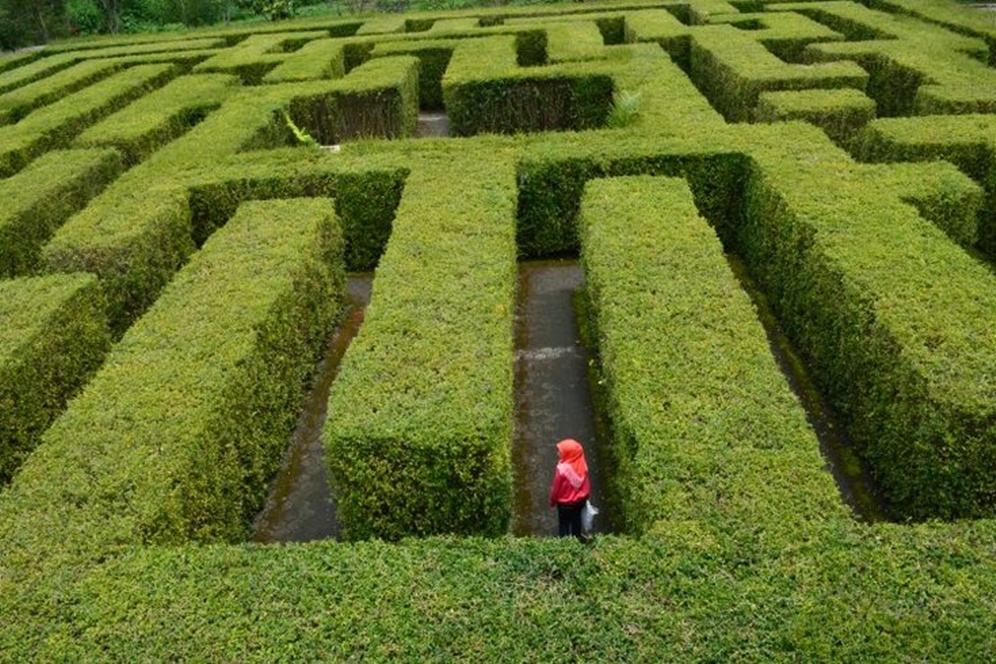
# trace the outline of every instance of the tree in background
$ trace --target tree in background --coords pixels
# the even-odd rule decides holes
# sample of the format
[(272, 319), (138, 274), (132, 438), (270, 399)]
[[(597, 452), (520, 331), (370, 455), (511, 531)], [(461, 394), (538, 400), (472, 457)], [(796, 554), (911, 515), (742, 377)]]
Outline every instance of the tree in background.
[(100, 6), (104, 11), (106, 31), (115, 34), (121, 32), (121, 21), (123, 9), (129, 4), (129, 0), (98, 0)]
[(65, 36), (69, 31), (65, 0), (0, 0), (0, 50), (9, 50), (33, 44), (43, 43), (54, 37)]
[[(10, 50), (33, 44), (43, 43), (53, 38), (81, 34), (150, 32), (181, 29), (185, 26), (197, 26), (261, 16), (271, 20), (291, 18), (299, 6), (326, 5), (330, 9), (369, 8), (384, 0), (0, 0), (0, 50)], [(482, 2), (482, 0), (401, 0), (407, 2)]]
[(230, 20), (242, 0), (68, 0), (70, 21), (81, 33), (149, 32), (186, 26), (206, 25)]
[(249, 0), (243, 4), (255, 14), (264, 16), (270, 20), (277, 20), (289, 18), (294, 15), (294, 0)]

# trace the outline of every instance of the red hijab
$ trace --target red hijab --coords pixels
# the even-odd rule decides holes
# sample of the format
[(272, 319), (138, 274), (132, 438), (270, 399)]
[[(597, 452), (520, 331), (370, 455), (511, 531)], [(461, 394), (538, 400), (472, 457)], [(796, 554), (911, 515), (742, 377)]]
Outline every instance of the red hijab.
[(587, 475), (588, 471), (583, 449), (580, 443), (572, 439), (565, 439), (556, 444), (560, 458), (556, 469), (566, 477), (574, 488), (579, 488), (583, 483)]

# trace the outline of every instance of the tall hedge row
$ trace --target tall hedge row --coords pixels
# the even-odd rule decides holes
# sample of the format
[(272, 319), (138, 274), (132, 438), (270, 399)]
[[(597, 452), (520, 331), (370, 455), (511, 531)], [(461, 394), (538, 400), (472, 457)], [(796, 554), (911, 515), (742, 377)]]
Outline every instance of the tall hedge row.
[(642, 176), (592, 180), (586, 185), (579, 223), (582, 261), (598, 347), (603, 387), (612, 425), (610, 476), (627, 532), (640, 534), (677, 523), (698, 522), (706, 528), (800, 532), (814, 515), (839, 518), (846, 514), (805, 413), (773, 359), (766, 336), (750, 300), (728, 266), (716, 233), (698, 213), (689, 186), (681, 179)]
[(324, 196), (332, 198), (343, 229), (346, 269), (352, 271), (369, 271), (376, 267), (391, 234), (393, 222), (403, 189), (406, 172), (400, 169), (364, 171), (348, 168), (334, 168), (314, 171), (306, 176), (294, 176), (278, 166), (269, 169), (260, 164), (267, 175), (257, 175), (240, 166), (223, 169), (213, 169), (210, 175), (191, 188), (190, 199), (195, 237), (207, 237), (228, 220), (243, 201), (301, 196), (315, 197)]
[[(221, 213), (191, 215), (189, 194), (220, 159), (248, 148), (281, 146), (289, 130), (280, 109), (311, 108), (329, 98), (334, 109), (341, 100), (346, 106), (336, 127), (355, 135), (383, 131), (404, 135), (413, 131), (417, 109), (417, 67), (414, 58), (384, 58), (359, 68), (355, 78), (275, 85), (228, 96), (220, 108), (177, 140), (156, 151), (66, 224), (42, 251), (42, 268), (47, 271), (90, 271), (99, 275), (107, 298), (112, 329), (119, 334), (146, 309), (197, 244), (203, 243), (214, 229), (231, 214), (231, 204), (223, 207)], [(338, 188), (343, 195), (339, 206), (351, 228), (350, 265), (369, 270), (381, 253), (401, 188), (397, 176), (380, 179), (360, 175), (341, 178)], [(313, 188), (313, 178), (298, 178), (295, 166), (290, 162), (279, 171), (268, 175), (261, 187), (275, 193), (259, 197), (295, 195), (328, 195), (328, 189)], [(360, 231), (359, 225), (376, 221), (375, 227)], [(207, 175), (208, 182), (217, 181), (217, 174)], [(134, 120), (144, 126), (148, 118)], [(134, 116), (126, 109), (124, 118)], [(122, 136), (129, 130), (122, 124)]]
[(765, 91), (819, 88), (855, 88), (863, 91), (868, 81), (868, 74), (853, 62), (830, 62), (807, 66), (786, 64), (767, 51), (760, 43), (740, 37), (740, 32), (731, 26), (715, 25), (696, 29), (692, 32), (689, 73), (701, 91), (724, 116), (729, 122), (743, 122), (750, 118), (760, 93)]
[[(680, 68), (657, 44), (644, 43), (613, 49), (607, 53), (607, 64), (617, 70), (612, 73), (614, 88), (614, 108), (610, 115), (610, 126), (623, 130), (648, 131), (658, 138), (704, 136), (714, 132), (720, 135), (724, 130), (723, 116), (714, 109)], [(632, 104), (632, 115), (625, 114), (627, 102)]]
[[(509, 502), (503, 456), (509, 435), (510, 348), (516, 238), (521, 253), (574, 250), (584, 184), (597, 177), (644, 173), (685, 177), (697, 208), (728, 248), (744, 250), (796, 339), (863, 340), (904, 362), (891, 374), (867, 362), (846, 376), (838, 371), (857, 356), (840, 342), (811, 363), (832, 386), (879, 373), (897, 392), (872, 398), (899, 411), (921, 386), (930, 398), (947, 395), (973, 412), (923, 410), (940, 430), (977, 416), (975, 395), (987, 400), (992, 279), (948, 238), (970, 245), (981, 191), (952, 169), (938, 164), (860, 165), (806, 125), (727, 126), (666, 55), (688, 69), (693, 33), (721, 29), (787, 57), (854, 60), (881, 55), (902, 74), (890, 88), (886, 67), (872, 76), (878, 108), (965, 111), (972, 102), (955, 69), (969, 57), (982, 67), (987, 33), (968, 26), (955, 40), (936, 27), (915, 36), (921, 22), (849, 3), (802, 3), (849, 42), (804, 46), (788, 29), (807, 25), (774, 2), (670, 1), (656, 5), (617, 3), (624, 26), (589, 6), (480, 9), (418, 18), (327, 19), (223, 28), (203, 35), (230, 48), (252, 34), (289, 33), (279, 52), (259, 53), (259, 73), (306, 57), (293, 33), (370, 34), (344, 45), (344, 69), (353, 71), (379, 43), (515, 33), (506, 59), (529, 75), (606, 75), (615, 102), (639, 93), (635, 117), (616, 130), (448, 141), (356, 141), (334, 154), (297, 146), (282, 113), (296, 100), (338, 94), (342, 80), (275, 83), (246, 90), (124, 174), (80, 216), (90, 230), (67, 230), (82, 247), (101, 248), (100, 235), (144, 247), (120, 275), (145, 272), (145, 256), (172, 255), (174, 238), (214, 251), (238, 202), (290, 193), (333, 197), (345, 225), (372, 256), (384, 242), (364, 235), (365, 214), (377, 220), (376, 236), (389, 236), (365, 326), (340, 377), (359, 392), (335, 395), (343, 444), (384, 501), (393, 497), (376, 479), (396, 477), (427, 489), (399, 499), (398, 523), (360, 524), (352, 536), (449, 531), (500, 534)], [(163, 659), (423, 659), (665, 661), (992, 660), (996, 630), (996, 531), (993, 520), (867, 526), (851, 522), (818, 485), (826, 479), (805, 456), (798, 494), (784, 490), (794, 478), (780, 452), (726, 447), (675, 449), (677, 480), (654, 493), (670, 511), (636, 538), (602, 537), (586, 548), (569, 539), (441, 538), (293, 545), (146, 546), (136, 523), (155, 516), (153, 494), (182, 463), (173, 448), (143, 439), (122, 458), (69, 435), (90, 424), (131, 427), (134, 413), (85, 406), (110, 388), (99, 378), (77, 399), (0, 499), (0, 652), (10, 660)], [(91, 56), (121, 58), (124, 67), (150, 57), (189, 66), (210, 53), (162, 35), (144, 37), (132, 56), (125, 37), (53, 46), (35, 63), (0, 71), (0, 90), (9, 91)], [(893, 434), (871, 458), (896, 457), (925, 504), (953, 486), (952, 477), (991, 484), (991, 477), (945, 469), (932, 484), (922, 426), (901, 450)], [(566, 50), (562, 34), (549, 39), (542, 19), (595, 21), (607, 45), (623, 36), (660, 43), (603, 48), (604, 58), (581, 65), (548, 64)], [(159, 390), (143, 431), (175, 431), (179, 404), (192, 390)], [(960, 25), (948, 1), (875, 0), (867, 4)], [(977, 469), (991, 459), (960, 429), (933, 456)], [(706, 250), (681, 252), (717, 284), (718, 247), (710, 235)], [(228, 294), (219, 276), (238, 263), (243, 250), (220, 258), (202, 288)], [(304, 258), (298, 250), (251, 274), (252, 287)], [(629, 251), (614, 236), (606, 246), (654, 265), (678, 244), (661, 244), (656, 253)], [(953, 149), (978, 165), (988, 158), (985, 134), (965, 149), (951, 133)], [(156, 330), (139, 322), (125, 339), (177, 336), (157, 317)], [(689, 192), (669, 192), (653, 202), (690, 213)], [(928, 90), (902, 69), (945, 76), (941, 89)], [(729, 347), (743, 350), (752, 334), (740, 326)], [(697, 280), (669, 300), (687, 305)], [(432, 524), (419, 519), (439, 506), (445, 516)], [(144, 231), (126, 240), (129, 214)], [(662, 356), (669, 352), (667, 337), (650, 344)], [(390, 203), (404, 194), (396, 225)], [(710, 377), (693, 371), (688, 384), (700, 385)], [(901, 422), (889, 408), (879, 423)], [(184, 258), (162, 273), (159, 289)], [(238, 357), (203, 351), (238, 365)], [(983, 127), (984, 114), (963, 117)], [(676, 290), (664, 279), (650, 288)], [(67, 262), (73, 252), (55, 240)], [(629, 284), (609, 281), (631, 296)]]
[(110, 343), (103, 300), (98, 283), (92, 275), (75, 274), (37, 277), (0, 281), (0, 485), (6, 484), (23, 461), (35, 447), (43, 432), (64, 407), (66, 403), (90, 378), (100, 365)]
[(262, 79), (262, 83), (275, 83), (289, 81), (340, 78), (345, 75), (345, 45), (340, 41), (329, 39), (316, 39), (309, 42), (289, 56), (284, 58), (283, 62), (267, 73)]
[(323, 144), (332, 144), (363, 138), (396, 138), (413, 135), (417, 121), (419, 97), (418, 61), (415, 57), (399, 56), (371, 60), (352, 70), (335, 89), (335, 94), (295, 98), (291, 104), (290, 112), (295, 122)]
[(930, 220), (950, 238), (967, 249), (974, 251), (983, 225), (983, 217), (986, 204), (986, 191), (948, 161), (932, 161), (921, 163), (899, 163), (866, 167), (862, 169), (869, 179), (878, 183), (882, 190), (892, 192), (902, 200), (914, 206), (923, 218)]
[(258, 85), (269, 72), (284, 61), (284, 53), (300, 48), (310, 41), (327, 37), (327, 33), (316, 31), (306, 32), (250, 35), (233, 47), (223, 50), (216, 55), (196, 65), (193, 70), (196, 73), (212, 72), (235, 73), (239, 75), (245, 85)]
[(745, 195), (746, 219), (739, 232), (739, 243), (755, 276), (766, 289), (784, 327), (804, 353), (820, 384), (835, 403), (899, 514), (912, 519), (992, 516), (996, 503), (996, 464), (991, 452), (996, 436), (996, 402), (992, 397), (992, 369), (996, 364), (996, 342), (991, 333), (996, 320), (996, 277), (897, 197), (881, 196), (875, 172), (854, 171), (838, 177), (836, 188), (824, 186), (825, 170), (836, 158), (810, 140), (795, 144), (811, 146), (787, 158), (782, 149), (784, 131), (769, 145), (759, 145)]
[(928, 25), (879, 14), (876, 22), (892, 34), (893, 39), (810, 45), (806, 51), (806, 56), (815, 61), (854, 60), (869, 72), (868, 92), (879, 104), (879, 115), (884, 117), (906, 115), (984, 113), (996, 108), (996, 72), (984, 62), (989, 56), (989, 48), (986, 42), (975, 37), (960, 35)]
[(500, 535), (506, 531), (511, 513), (512, 337), (516, 277), (514, 231), (514, 175), (507, 158), (498, 171), (495, 163), (455, 151), (423, 161), (407, 180), (387, 250), (377, 271), (372, 298), (361, 329), (344, 357), (330, 396), (324, 438), (328, 470), (344, 535), (351, 539), (378, 537), (389, 539), (437, 533)]
[[(54, 74), (60, 70), (71, 66), (79, 60), (71, 55), (61, 54), (38, 59), (41, 54), (36, 54), (35, 58), (19, 66), (5, 68), (0, 74), (0, 93), (4, 93), (45, 77)], [(18, 64), (20, 60), (14, 60)]]
[(44, 436), (0, 501), (0, 554), (6, 582), (27, 581), (37, 574), (71, 577), (121, 546), (240, 539), (265, 496), (267, 479), (275, 471), (293, 426), (306, 381), (345, 301), (341, 235), (329, 200), (294, 199), (249, 203), (191, 259), (153, 306), (114, 347), (101, 371)]
[(764, 92), (760, 94), (753, 115), (756, 121), (769, 122), (798, 119), (806, 120), (824, 129), (829, 137), (839, 144), (844, 145), (870, 121), (876, 117), (876, 103), (860, 91), (850, 88), (841, 89), (792, 91)]
[(518, 167), (519, 194), (517, 237), (520, 253), (526, 256), (541, 256), (576, 251), (578, 246), (576, 223), (583, 189), (588, 180), (598, 177), (638, 174), (681, 176), (690, 182), (699, 209), (713, 222), (724, 241), (731, 237), (740, 215), (740, 194), (745, 176), (746, 162), (742, 154), (705, 151), (701, 154), (684, 150), (641, 153), (641, 147), (633, 143), (615, 143), (620, 152), (609, 155), (599, 149), (607, 147), (607, 142), (591, 144), (591, 153), (576, 157), (563, 157), (559, 150), (539, 146), (527, 154)]
[(9, 625), (11, 657), (85, 659), (97, 652), (133, 659), (199, 659), (205, 657), (249, 661), (281, 659), (477, 659), (493, 661), (555, 661), (566, 653), (586, 661), (791, 661), (799, 659), (878, 661), (914, 659), (972, 661), (991, 653), (996, 626), (993, 522), (973, 525), (855, 528), (838, 522), (813, 524), (814, 533), (803, 539), (780, 540), (780, 551), (748, 557), (735, 538), (699, 537), (689, 529), (638, 540), (605, 536), (586, 549), (569, 540), (546, 538), (432, 538), (396, 544), (374, 541), (345, 545), (331, 541), (304, 545), (145, 549), (112, 559), (94, 570), (81, 585), (63, 591), (69, 607), (64, 622), (53, 624), (38, 647), (38, 635)]
[(413, 55), (419, 58), (419, 108), (429, 110), (444, 109), (443, 99), (442, 80), (447, 69), (457, 40), (438, 40), (422, 40), (414, 42), (384, 42), (374, 45), (370, 53), (370, 57), (380, 57), (402, 55)]
[(187, 192), (170, 184), (144, 189), (127, 185), (135, 180), (126, 176), (68, 221), (41, 250), (40, 270), (51, 273), (85, 271), (99, 276), (107, 301), (108, 317), (112, 329), (117, 337), (155, 301), (162, 289), (195, 248), (192, 237), (191, 218)]

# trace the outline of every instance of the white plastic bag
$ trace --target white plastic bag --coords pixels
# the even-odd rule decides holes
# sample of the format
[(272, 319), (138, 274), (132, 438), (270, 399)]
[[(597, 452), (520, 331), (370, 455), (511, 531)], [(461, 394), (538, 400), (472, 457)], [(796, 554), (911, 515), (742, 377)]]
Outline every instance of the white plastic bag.
[(583, 509), (581, 517), (583, 530), (590, 533), (593, 529), (594, 519), (599, 512), (599, 510), (587, 500)]

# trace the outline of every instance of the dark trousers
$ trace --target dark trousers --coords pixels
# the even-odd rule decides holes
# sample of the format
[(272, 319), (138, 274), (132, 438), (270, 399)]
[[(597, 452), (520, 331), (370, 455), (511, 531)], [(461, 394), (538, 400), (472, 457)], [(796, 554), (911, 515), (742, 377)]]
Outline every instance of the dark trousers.
[(584, 499), (571, 503), (559, 503), (557, 506), (559, 521), (559, 537), (574, 536), (580, 540), (583, 540), (582, 524), (581, 513), (588, 499)]

